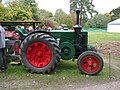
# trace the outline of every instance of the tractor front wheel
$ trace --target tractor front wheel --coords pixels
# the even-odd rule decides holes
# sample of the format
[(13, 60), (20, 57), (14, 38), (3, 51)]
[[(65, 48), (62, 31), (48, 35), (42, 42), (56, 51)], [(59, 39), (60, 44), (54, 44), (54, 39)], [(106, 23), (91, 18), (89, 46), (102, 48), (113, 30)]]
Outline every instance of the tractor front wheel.
[(81, 72), (81, 73), (89, 75), (96, 75), (102, 70), (103, 66), (104, 66), (102, 57), (97, 53), (93, 51), (87, 51), (83, 53), (78, 57), (78, 59), (77, 64), (79, 69)]

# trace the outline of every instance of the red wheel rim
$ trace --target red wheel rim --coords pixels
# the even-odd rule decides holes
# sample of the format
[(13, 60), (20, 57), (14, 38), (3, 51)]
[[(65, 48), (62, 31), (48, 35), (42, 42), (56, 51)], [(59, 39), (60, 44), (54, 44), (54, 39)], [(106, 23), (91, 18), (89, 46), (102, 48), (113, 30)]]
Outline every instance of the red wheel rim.
[(35, 67), (40, 68), (47, 66), (50, 62), (51, 58), (51, 52), (48, 46), (45, 44), (41, 42), (36, 42), (31, 44), (30, 44), (27, 49), (26, 56), (28, 61), (31, 65)]
[(83, 70), (89, 73), (91, 73), (97, 71), (99, 67), (99, 61), (96, 57), (92, 56), (86, 56), (82, 59), (81, 64), (83, 65), (81, 65)]

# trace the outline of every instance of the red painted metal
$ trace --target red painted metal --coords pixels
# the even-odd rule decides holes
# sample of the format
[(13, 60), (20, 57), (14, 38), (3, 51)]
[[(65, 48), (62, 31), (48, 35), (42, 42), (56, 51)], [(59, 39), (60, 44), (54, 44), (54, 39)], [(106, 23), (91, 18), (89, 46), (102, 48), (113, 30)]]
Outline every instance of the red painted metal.
[(19, 49), (20, 49), (19, 45), (14, 45), (14, 49), (13, 47), (15, 54), (16, 55), (21, 55), (19, 53)]
[(12, 37), (13, 36), (13, 32), (9, 31), (5, 31), (5, 37)]
[(50, 63), (51, 57), (52, 55), (50, 50), (48, 46), (42, 42), (37, 42), (30, 44), (27, 49), (26, 56), (28, 60), (29, 63), (35, 67), (40, 68), (42, 68), (46, 66)]
[(99, 66), (99, 62), (98, 58), (97, 58), (94, 56), (87, 56), (83, 58), (81, 62), (82, 65), (81, 66), (83, 70), (89, 73), (91, 73), (97, 71)]
[(16, 34), (15, 31), (5, 31), (5, 37), (10, 37), (16, 40), (19, 40), (19, 35)]

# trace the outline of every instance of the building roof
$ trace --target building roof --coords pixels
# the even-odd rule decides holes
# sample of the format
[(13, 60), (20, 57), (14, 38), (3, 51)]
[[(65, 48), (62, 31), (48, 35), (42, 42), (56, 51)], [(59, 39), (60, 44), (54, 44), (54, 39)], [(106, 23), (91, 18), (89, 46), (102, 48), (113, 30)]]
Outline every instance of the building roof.
[(118, 19), (108, 23), (108, 25), (120, 25), (120, 18)]

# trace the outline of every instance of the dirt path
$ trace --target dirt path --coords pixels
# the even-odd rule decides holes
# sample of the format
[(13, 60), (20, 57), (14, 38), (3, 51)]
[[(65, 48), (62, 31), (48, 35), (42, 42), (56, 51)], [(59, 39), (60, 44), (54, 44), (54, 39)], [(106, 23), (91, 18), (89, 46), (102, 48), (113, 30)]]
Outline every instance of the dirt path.
[(120, 80), (108, 82), (109, 83), (95, 84), (85, 83), (84, 85), (79, 83), (76, 85), (74, 84), (57, 86), (55, 84), (51, 86), (52, 85), (42, 85), (38, 82), (31, 80), (26, 80), (28, 81), (24, 80), (20, 80), (18, 81), (14, 80), (12, 81), (4, 82), (0, 83), (0, 90), (120, 90)]
[(120, 80), (116, 81), (113, 81), (108, 83), (96, 85), (94, 85), (86, 87), (75, 89), (78, 90), (120, 90)]

